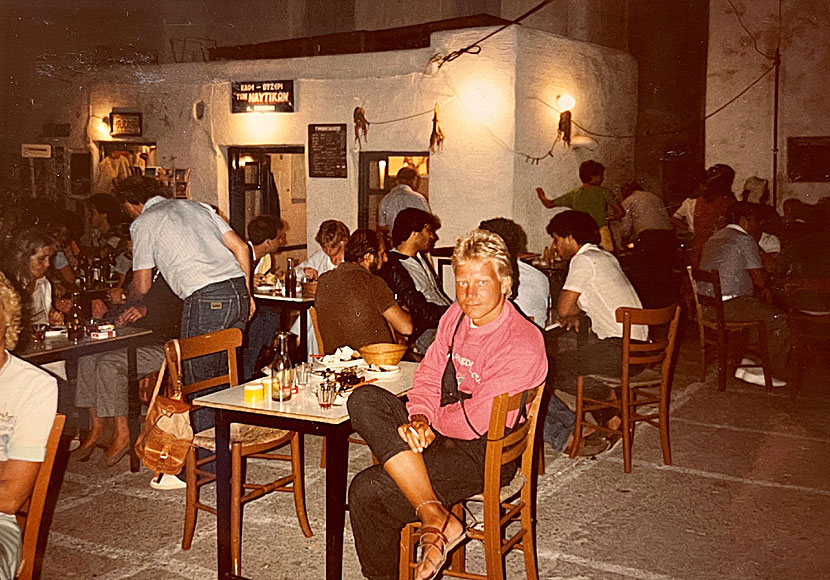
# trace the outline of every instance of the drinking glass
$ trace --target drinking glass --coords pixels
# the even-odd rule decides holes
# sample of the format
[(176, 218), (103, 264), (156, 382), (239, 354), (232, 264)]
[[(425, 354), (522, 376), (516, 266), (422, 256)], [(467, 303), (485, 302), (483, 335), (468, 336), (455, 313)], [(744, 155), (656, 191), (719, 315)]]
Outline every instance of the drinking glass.
[(322, 409), (326, 410), (330, 409), (337, 396), (337, 383), (324, 381), (319, 386), (317, 392), (317, 397), (319, 405)]
[(33, 341), (37, 342), (41, 342), (45, 339), (46, 333), (48, 326), (47, 324), (32, 324), (32, 337)]
[(308, 384), (310, 376), (312, 364), (305, 362), (295, 365), (295, 382), (298, 387), (304, 387)]

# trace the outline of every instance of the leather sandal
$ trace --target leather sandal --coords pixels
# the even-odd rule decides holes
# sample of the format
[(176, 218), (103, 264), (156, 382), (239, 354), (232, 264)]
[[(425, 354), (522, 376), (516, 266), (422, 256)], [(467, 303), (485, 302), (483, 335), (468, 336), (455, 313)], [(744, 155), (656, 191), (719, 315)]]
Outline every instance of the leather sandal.
[[(426, 563), (434, 566), (432, 574), (426, 577), (425, 580), (432, 580), (440, 573), (446, 563), (447, 558), (450, 552), (462, 542), (467, 537), (467, 532), (466, 527), (455, 539), (449, 540), (444, 533), (449, 522), (452, 518), (459, 519), (452, 512), (448, 512), (444, 523), (440, 529), (430, 526), (422, 527), (420, 531), (420, 538), (419, 545), (421, 549), (421, 558), (418, 564)], [(431, 551), (437, 551), (440, 556), (436, 559), (427, 559), (427, 555)], [(433, 536), (432, 541), (426, 536)]]

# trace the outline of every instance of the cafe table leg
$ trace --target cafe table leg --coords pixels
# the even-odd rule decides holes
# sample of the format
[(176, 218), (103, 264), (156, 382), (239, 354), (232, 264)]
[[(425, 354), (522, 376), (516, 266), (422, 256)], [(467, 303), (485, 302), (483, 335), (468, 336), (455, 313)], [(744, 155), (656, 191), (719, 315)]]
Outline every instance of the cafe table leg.
[(342, 576), (343, 537), (345, 521), (347, 468), (348, 464), (348, 433), (340, 431), (326, 436), (326, 579), (331, 580), (340, 580)]
[(299, 342), (300, 353), (303, 361), (308, 360), (308, 342), (307, 338), (308, 330), (307, 326), (308, 310), (300, 309), (299, 313), (300, 331), (300, 344)]
[(216, 497), (217, 519), (217, 556), (218, 576), (219, 580), (224, 580), (231, 571), (230, 518), (231, 491), (230, 486), (231, 469), (230, 436), (230, 419), (221, 409), (215, 409), (216, 471)]
[(130, 471), (134, 473), (139, 471), (140, 465), (139, 459), (135, 452), (134, 447), (137, 438), (141, 428), (141, 404), (139, 398), (139, 383), (137, 374), (136, 351), (136, 346), (128, 346), (127, 351), (128, 404), (128, 427), (130, 435)]

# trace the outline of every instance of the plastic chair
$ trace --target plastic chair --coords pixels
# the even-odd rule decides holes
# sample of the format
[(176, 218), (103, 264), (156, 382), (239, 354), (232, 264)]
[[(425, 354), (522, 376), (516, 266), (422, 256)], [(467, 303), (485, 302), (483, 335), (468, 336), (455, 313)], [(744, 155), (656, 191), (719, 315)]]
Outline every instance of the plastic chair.
[[(584, 397), (584, 376), (578, 376), (575, 418), (574, 439), (570, 454), (571, 459), (576, 456), (581, 443), (584, 413), (597, 410), (612, 409), (621, 415), (620, 429), (613, 429), (604, 425), (596, 425), (599, 429), (622, 437), (625, 473), (631, 473), (631, 451), (636, 423), (645, 421), (659, 429), (663, 456), (665, 465), (672, 465), (669, 434), (669, 408), (673, 361), (681, 309), (676, 304), (660, 309), (617, 308), (615, 320), (623, 324), (622, 365), (620, 378), (597, 375), (587, 375), (591, 379), (600, 381), (619, 395), (613, 400), (603, 401)], [(631, 338), (631, 325), (668, 326), (668, 332), (665, 337), (645, 343), (633, 342)], [(660, 373), (649, 367), (634, 376), (629, 375), (632, 366), (661, 364)]]
[[(719, 273), (700, 270), (687, 266), (688, 273), (694, 297), (699, 336), (701, 368), (701, 381), (705, 380), (707, 364), (706, 351), (706, 343), (711, 344), (717, 348), (718, 374), (718, 390), (725, 391), (728, 374), (736, 368), (749, 367), (756, 367), (756, 364), (744, 364), (740, 362), (734, 365), (729, 365), (729, 335), (733, 333), (747, 333), (753, 329), (757, 332), (759, 344), (756, 354), (760, 359), (763, 370), (766, 390), (773, 390), (765, 323), (761, 321), (726, 321), (725, 319)], [(714, 293), (711, 297), (699, 292), (698, 282), (711, 285)], [(704, 307), (714, 314), (714, 318), (705, 316)], [(715, 335), (711, 338), (707, 338), (706, 333), (707, 328)]]
[(803, 368), (810, 354), (823, 354), (824, 356), (813, 356), (814, 362), (826, 366), (830, 365), (830, 304), (830, 279), (790, 278), (785, 283), (788, 316), (793, 346), (792, 352), (793, 372), (792, 388), (791, 395), (796, 397), (803, 383)]
[[(241, 541), (242, 505), (274, 491), (293, 493), (296, 512), (303, 533), (307, 538), (312, 536), (305, 505), (304, 492), (303, 441), (301, 434), (291, 431), (239, 424), (232, 424), (231, 429), (231, 553), (233, 574), (241, 574)], [(183, 393), (189, 397), (208, 388), (224, 385), (236, 386), (238, 382), (236, 351), (243, 341), (240, 329), (232, 328), (216, 332), (178, 340), (183, 361), (211, 354), (225, 353), (228, 361), (228, 373), (219, 376), (183, 386)], [(203, 466), (215, 460), (215, 454), (197, 460), (196, 447), (215, 452), (215, 430), (212, 428), (195, 434), (194, 445), (188, 454), (185, 466), (187, 485), (185, 523), (182, 549), (187, 550), (191, 547), (198, 511), (203, 510), (216, 514), (216, 508), (200, 502), (200, 488), (216, 480), (215, 474), (204, 470)], [(277, 460), (291, 462), (291, 473), (268, 484), (245, 483), (245, 463), (248, 458)], [(172, 374), (177, 369), (175, 340), (165, 343), (165, 355)], [(273, 453), (274, 449), (290, 444), (290, 453)]]
[(54, 464), (66, 418), (64, 414), (56, 414), (47, 442), (45, 459), (40, 466), (30, 498), (24, 504), (16, 515), (18, 521), (23, 531), (22, 556), (20, 567), (16, 576), (17, 580), (30, 580), (36, 577), (35, 572), (36, 555), (43, 514)]
[[(483, 506), (483, 529), (471, 528), (464, 543), (457, 547), (450, 556), (450, 564), (442, 575), (461, 578), (504, 580), (504, 560), (507, 553), (514, 549), (523, 550), (527, 579), (534, 580), (538, 579), (535, 537), (535, 501), (536, 481), (533, 471), (535, 433), (544, 385), (527, 390), (526, 403), (529, 407), (528, 418), (518, 427), (505, 436), (509, 428), (507, 417), (509, 412), (521, 408), (522, 393), (511, 396), (504, 394), (494, 398), (489, 427), (485, 466), (484, 491), (453, 506), (452, 511), (463, 520), (465, 502), (481, 502)], [(406, 524), (401, 532), (399, 574), (400, 580), (411, 580), (414, 576), (416, 551), (419, 538), (420, 522)], [(471, 539), (484, 542), (486, 567), (486, 574), (476, 574), (465, 570), (465, 543)], [(502, 487), (500, 479), (501, 466), (521, 457), (520, 467), (510, 482)], [(510, 535), (506, 537), (508, 526), (511, 526)]]

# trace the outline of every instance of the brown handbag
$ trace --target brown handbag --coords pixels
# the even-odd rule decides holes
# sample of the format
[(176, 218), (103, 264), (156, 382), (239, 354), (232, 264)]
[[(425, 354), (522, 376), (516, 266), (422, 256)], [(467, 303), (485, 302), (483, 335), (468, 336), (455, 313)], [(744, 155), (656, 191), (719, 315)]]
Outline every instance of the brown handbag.
[(175, 339), (176, 353), (176, 369), (170, 368), (172, 391), (168, 396), (158, 396), (164, 377), (166, 359), (162, 365), (142, 431), (135, 444), (135, 451), (146, 467), (155, 472), (173, 475), (180, 473), (185, 463), (187, 455), (192, 445), (194, 436), (190, 421), (191, 405), (184, 398), (182, 390), (183, 385), (179, 342)]

